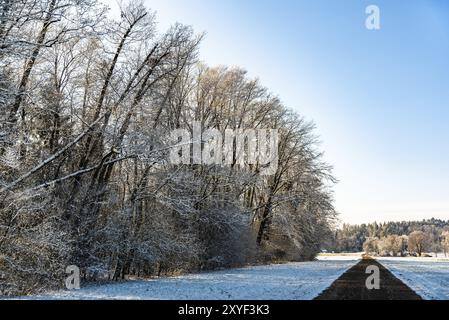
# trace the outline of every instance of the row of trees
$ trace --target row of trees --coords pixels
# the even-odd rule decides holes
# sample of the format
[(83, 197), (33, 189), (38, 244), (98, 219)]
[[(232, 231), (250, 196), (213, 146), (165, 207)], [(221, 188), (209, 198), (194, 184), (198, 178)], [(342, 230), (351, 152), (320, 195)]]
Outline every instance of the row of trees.
[[(190, 27), (177, 24), (164, 33), (157, 32), (154, 14), (140, 3), (132, 1), (122, 6), (120, 20), (110, 20), (104, 7), (96, 0), (2, 0), (0, 7), (0, 294), (23, 294), (60, 286), (67, 265), (79, 265), (86, 280), (103, 278), (116, 279), (130, 275), (151, 276), (280, 260), (301, 260), (314, 258), (325, 238), (330, 236), (335, 215), (330, 187), (335, 181), (317, 149), (313, 125), (291, 111), (256, 80), (248, 78), (245, 71), (237, 68), (211, 68), (198, 61), (198, 51), (202, 36), (194, 33)], [(261, 165), (255, 164), (242, 167), (235, 162), (229, 166), (207, 165), (173, 165), (169, 160), (169, 151), (175, 143), (169, 139), (170, 133), (179, 128), (191, 129), (193, 121), (200, 122), (203, 128), (230, 129), (279, 129), (279, 163), (273, 176), (260, 175)]]
[(448, 236), (449, 230), (449, 222), (436, 219), (432, 219), (422, 221), (377, 223), (357, 225), (345, 225), (335, 233), (333, 242), (331, 246), (332, 250), (339, 252), (355, 252), (366, 251), (379, 254), (386, 253), (395, 255), (400, 254), (404, 254), (408, 251), (421, 255), (424, 252), (448, 252), (448, 246), (449, 240)]
[(380, 239), (376, 237), (368, 238), (364, 243), (363, 248), (366, 253), (387, 256), (404, 256), (409, 254), (421, 256), (427, 252), (434, 252), (436, 255), (442, 251), (446, 256), (449, 251), (449, 232), (445, 231), (438, 239), (434, 239), (430, 233), (426, 233), (422, 231), (414, 231), (409, 236), (403, 235), (402, 236), (392, 235)]

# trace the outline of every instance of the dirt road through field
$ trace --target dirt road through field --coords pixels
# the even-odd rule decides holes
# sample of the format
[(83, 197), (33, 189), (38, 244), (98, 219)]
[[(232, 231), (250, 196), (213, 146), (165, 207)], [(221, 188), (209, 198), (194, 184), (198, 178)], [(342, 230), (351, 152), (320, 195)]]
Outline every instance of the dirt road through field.
[[(327, 289), (316, 298), (316, 300), (422, 300), (422, 298), (406, 285), (398, 279), (387, 269), (374, 259), (369, 258), (365, 258), (345, 273), (338, 279)], [(369, 290), (366, 285), (366, 281), (370, 274), (365, 273), (369, 266), (377, 266), (380, 271), (380, 289), (376, 290)]]

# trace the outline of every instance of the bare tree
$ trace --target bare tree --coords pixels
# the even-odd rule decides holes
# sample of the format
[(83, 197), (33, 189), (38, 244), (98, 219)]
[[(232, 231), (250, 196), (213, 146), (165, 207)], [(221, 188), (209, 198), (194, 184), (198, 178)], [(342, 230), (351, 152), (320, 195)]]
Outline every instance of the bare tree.
[[(142, 2), (129, 1), (122, 4), (120, 19), (111, 20), (105, 16), (103, 7), (98, 0), (5, 0), (0, 3), (0, 242), (0, 293), (5, 294), (22, 294), (58, 287), (64, 274), (64, 266), (78, 264), (85, 280), (101, 278), (117, 279), (129, 276), (161, 276), (175, 273), (244, 265), (257, 262), (312, 260), (326, 239), (331, 236), (335, 213), (331, 188), (335, 180), (330, 166), (323, 162), (317, 149), (313, 125), (291, 111), (255, 79), (250, 79), (244, 69), (223, 67), (212, 68), (198, 61), (199, 48), (203, 35), (198, 35), (189, 27), (177, 23), (164, 33), (157, 32), (154, 13), (143, 6)], [(169, 161), (169, 151), (177, 144), (169, 139), (172, 130), (183, 128), (191, 132), (193, 122), (199, 122), (205, 128), (214, 128), (223, 134), (228, 130), (279, 129), (280, 137), (278, 166), (271, 176), (261, 175), (266, 166), (261, 161), (247, 165), (234, 156), (227, 165), (175, 165)], [(236, 153), (237, 142), (234, 137), (232, 148)], [(248, 139), (241, 144), (248, 148)]]
[(424, 252), (430, 248), (430, 240), (428, 235), (422, 231), (415, 231), (410, 234), (408, 238), (408, 242), (409, 250), (414, 252), (421, 256)]

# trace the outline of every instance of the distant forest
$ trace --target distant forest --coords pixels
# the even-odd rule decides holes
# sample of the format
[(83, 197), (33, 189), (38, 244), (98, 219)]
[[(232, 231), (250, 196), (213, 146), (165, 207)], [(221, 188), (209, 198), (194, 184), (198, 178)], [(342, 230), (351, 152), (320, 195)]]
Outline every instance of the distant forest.
[(392, 236), (409, 236), (415, 232), (421, 232), (425, 234), (427, 251), (438, 252), (446, 252), (447, 248), (447, 241), (449, 230), (449, 221), (445, 221), (433, 218), (428, 220), (405, 222), (407, 221), (397, 222), (375, 223), (355, 225), (344, 224), (341, 229), (337, 230), (331, 243), (329, 249), (336, 252), (359, 252), (364, 251), (364, 244), (370, 239), (382, 240)]

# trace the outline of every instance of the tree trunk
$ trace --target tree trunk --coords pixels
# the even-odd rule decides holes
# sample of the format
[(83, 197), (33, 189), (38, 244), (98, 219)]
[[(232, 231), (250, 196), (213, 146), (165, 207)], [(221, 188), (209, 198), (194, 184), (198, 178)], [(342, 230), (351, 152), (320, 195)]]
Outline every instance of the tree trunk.
[(9, 122), (14, 124), (17, 120), (17, 112), (22, 104), (28, 83), (31, 73), (46, 37), (46, 35), (52, 22), (51, 20), (53, 16), (54, 11), (56, 4), (56, 0), (52, 0), (47, 11), (43, 26), (39, 34), (38, 38), (36, 42), (36, 46), (26, 64), (25, 69), (20, 82), (17, 94), (16, 93), (15, 99), (10, 109)]

